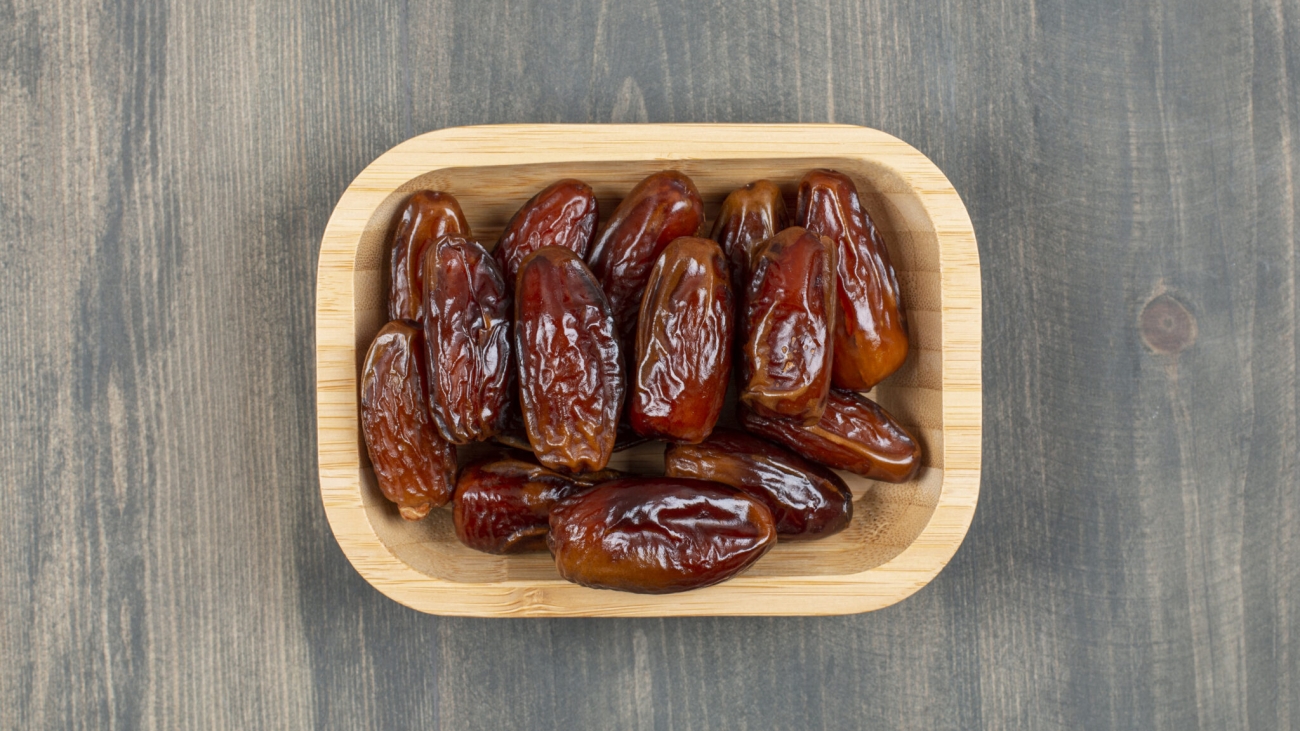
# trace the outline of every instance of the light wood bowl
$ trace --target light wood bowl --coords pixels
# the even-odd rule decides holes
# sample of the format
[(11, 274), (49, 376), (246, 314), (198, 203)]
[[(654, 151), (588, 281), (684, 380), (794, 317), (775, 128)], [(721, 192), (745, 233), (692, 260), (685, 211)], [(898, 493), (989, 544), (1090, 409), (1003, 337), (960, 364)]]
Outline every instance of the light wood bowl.
[[(384, 594), (416, 610), (445, 615), (524, 616), (817, 615), (863, 612), (893, 604), (917, 591), (939, 573), (963, 541), (977, 504), (981, 456), (981, 290), (976, 240), (964, 205), (943, 173), (914, 147), (877, 130), (843, 125), (523, 125), (450, 128), (414, 137), (380, 156), (350, 184), (334, 210), (324, 233), (318, 268), (316, 361), (319, 471), (324, 508), (339, 545), (361, 575)], [(871, 394), (923, 443), (924, 465), (915, 481), (894, 486), (843, 473), (855, 493), (855, 517), (847, 530), (821, 541), (778, 545), (742, 576), (714, 587), (673, 595), (649, 596), (580, 587), (561, 580), (547, 554), (496, 557), (467, 549), (455, 539), (450, 509), (436, 510), (422, 522), (406, 522), (380, 494), (358, 429), (358, 368), (374, 335), (386, 320), (387, 244), (395, 212), (411, 192), (429, 187), (456, 195), (476, 236), (489, 248), (515, 210), (538, 190), (563, 176), (581, 178), (594, 188), (605, 217), (638, 180), (655, 171), (675, 167), (696, 181), (711, 224), (725, 195), (749, 181), (768, 177), (791, 195), (804, 172), (814, 167), (832, 167), (854, 177), (866, 207), (882, 230), (898, 272), (910, 326), (912, 350), (905, 365)], [(613, 468), (661, 470), (663, 445), (648, 445), (616, 455)]]

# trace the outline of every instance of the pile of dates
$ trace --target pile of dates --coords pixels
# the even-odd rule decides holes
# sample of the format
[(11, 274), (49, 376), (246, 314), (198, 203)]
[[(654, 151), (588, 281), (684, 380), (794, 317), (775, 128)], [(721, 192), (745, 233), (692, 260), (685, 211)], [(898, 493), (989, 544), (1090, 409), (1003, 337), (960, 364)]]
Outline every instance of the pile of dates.
[[(858, 392), (870, 389), (904, 363), (908, 350), (907, 324), (889, 254), (850, 177), (831, 170), (812, 170), (799, 183), (793, 221), (777, 185), (757, 180), (729, 194), (710, 230), (696, 185), (679, 171), (662, 171), (647, 177), (628, 193), (602, 227), (593, 188), (575, 179), (560, 180), (538, 193), (513, 216), (491, 252), (476, 240), (456, 199), (446, 192), (420, 191), (399, 210), (392, 241), (389, 319), (369, 348), (360, 381), (361, 427), (379, 487), (407, 520), (419, 520), (450, 501), (457, 537), (469, 548), (496, 554), (549, 550), (562, 577), (589, 587), (662, 594), (717, 584), (746, 570), (777, 542), (817, 539), (843, 530), (852, 519), (853, 498), (838, 469), (893, 483), (910, 480), (921, 466), (919, 444), (888, 413)], [(649, 439), (667, 442), (663, 475), (630, 475), (607, 469), (612, 452)], [(458, 467), (457, 446), (491, 440), (503, 446), (498, 454)], [(734, 373), (738, 399), (734, 429), (717, 427)]]

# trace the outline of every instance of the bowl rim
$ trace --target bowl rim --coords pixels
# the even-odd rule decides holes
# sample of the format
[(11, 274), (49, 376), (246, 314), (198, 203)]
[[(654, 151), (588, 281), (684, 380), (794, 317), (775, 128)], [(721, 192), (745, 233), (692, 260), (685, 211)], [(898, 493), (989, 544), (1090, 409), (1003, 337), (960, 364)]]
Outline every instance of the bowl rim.
[[(376, 589), (399, 603), (422, 612), (462, 616), (615, 616), (830, 615), (872, 611), (903, 600), (928, 583), (945, 567), (967, 534), (978, 500), (981, 465), (982, 397), (981, 348), (981, 291), (978, 253), (973, 227), (959, 195), (938, 167), (916, 148), (878, 129), (840, 124), (515, 124), (451, 127), (415, 136), (381, 154), (351, 182), (334, 208), (322, 237), (316, 280), (316, 343), (317, 450), (322, 502), (334, 536), (352, 565)], [(921, 202), (934, 227), (939, 255), (941, 306), (943, 474), (938, 502), (924, 528), (900, 554), (880, 565), (854, 574), (803, 576), (741, 576), (713, 587), (680, 594), (652, 596), (588, 589), (562, 581), (508, 580), (467, 585), (427, 575), (406, 564), (383, 543), (367, 515), (361, 492), (357, 405), (354, 291), (357, 248), (374, 212), (390, 195), (417, 177), (445, 168), (545, 163), (706, 159), (786, 159), (801, 157), (852, 158), (890, 168)]]

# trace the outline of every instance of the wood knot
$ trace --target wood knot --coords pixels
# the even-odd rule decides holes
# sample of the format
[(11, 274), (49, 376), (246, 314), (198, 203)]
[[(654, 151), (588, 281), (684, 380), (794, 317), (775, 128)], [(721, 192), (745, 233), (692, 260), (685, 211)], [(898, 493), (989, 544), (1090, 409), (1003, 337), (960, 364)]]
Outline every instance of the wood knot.
[(1197, 336), (1197, 326), (1195, 317), (1182, 303), (1168, 294), (1161, 294), (1148, 302), (1139, 316), (1139, 328), (1143, 340), (1150, 349), (1157, 353), (1171, 355), (1178, 354), (1193, 344)]

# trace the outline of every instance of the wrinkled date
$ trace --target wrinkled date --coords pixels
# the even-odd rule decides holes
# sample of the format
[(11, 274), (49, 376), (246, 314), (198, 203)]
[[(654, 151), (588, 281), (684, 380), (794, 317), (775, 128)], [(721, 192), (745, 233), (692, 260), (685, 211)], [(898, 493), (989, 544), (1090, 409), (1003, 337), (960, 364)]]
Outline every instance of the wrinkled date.
[(708, 239), (685, 237), (674, 240), (663, 252), (649, 278), (642, 302), (636, 340), (636, 361), (630, 415), (632, 426), (642, 435), (695, 443), (709, 436), (720, 414), (730, 373), (732, 348), (733, 306), (726, 261), (719, 245)]
[(493, 253), (509, 288), (513, 289), (519, 266), (527, 255), (545, 246), (557, 246), (571, 250), (580, 257), (585, 257), (592, 240), (598, 218), (598, 205), (591, 188), (580, 180), (564, 179), (549, 186), (537, 194), (520, 208), (508, 222)]
[(515, 296), (516, 349), (522, 412), (528, 438), (539, 461), (549, 468), (573, 472), (602, 470), (606, 465), (613, 449), (625, 388), (623, 361), (609, 304), (589, 270), (571, 250), (548, 246), (526, 257), (520, 268)]
[(834, 468), (846, 470), (885, 482), (905, 482), (914, 477), (920, 466), (921, 449), (913, 437), (876, 403), (856, 392), (832, 390), (825, 413), (816, 425), (806, 426), (787, 420), (766, 418), (744, 409), (740, 412), (741, 423), (749, 431), (783, 444), (806, 458)]
[(609, 471), (584, 475), (580, 479), (543, 468), (527, 455), (499, 455), (482, 459), (464, 468), (458, 478), (453, 505), (454, 524), (457, 536), (468, 547), (488, 553), (503, 554), (545, 550), (549, 511), (555, 503), (592, 487), (596, 482), (620, 478), (620, 473)]
[(591, 271), (600, 282), (611, 306), (622, 342), (630, 344), (634, 336), (642, 293), (653, 266), (665, 247), (675, 238), (696, 235), (703, 223), (703, 204), (694, 183), (680, 172), (670, 170), (653, 174), (642, 180), (620, 203), (605, 226), (588, 255)]
[(457, 201), (450, 193), (424, 190), (414, 193), (400, 211), (391, 249), (391, 278), (389, 304), (389, 320), (407, 319), (422, 320), (424, 312), (422, 259), (427, 248), (444, 235), (455, 234), (471, 237), (470, 229)]
[(425, 303), (428, 310), (424, 326), (431, 370), (430, 397), (431, 411), (442, 437), (456, 445), (489, 438), (500, 429), (509, 398), (510, 370), (510, 296), (494, 261), (481, 245), (458, 235), (449, 235), (437, 241), (424, 258)]
[[(501, 432), (494, 436), (494, 440), (504, 446), (532, 453), (533, 449), (522, 419), (522, 413), (513, 415)], [(612, 452), (617, 453), (650, 441), (648, 437), (638, 434), (627, 420), (620, 419)], [(512, 408), (519, 409), (517, 404)]]
[(897, 277), (882, 237), (861, 203), (855, 185), (848, 176), (829, 170), (812, 170), (803, 177), (798, 188), (797, 223), (810, 231), (830, 238), (836, 243), (838, 276), (837, 295), (838, 317), (834, 333), (833, 383), (837, 388), (866, 391), (900, 367), (906, 358), (909, 346), (906, 322)]
[(824, 409), (830, 384), (830, 365), (834, 347), (830, 335), (834, 319), (835, 258), (832, 241), (793, 226), (768, 239), (755, 250), (745, 302), (745, 342), (741, 352), (741, 403), (762, 415), (816, 424)]
[(418, 323), (394, 320), (379, 331), (368, 352), (361, 375), (360, 392), (362, 434), (381, 490), (387, 499), (398, 505), (403, 519), (418, 520), (451, 499), (456, 470), (455, 449), (440, 437), (428, 412), (425, 384), (424, 349)]
[(769, 180), (757, 180), (731, 192), (724, 201), (710, 237), (721, 245), (729, 261), (734, 292), (742, 292), (748, 280), (751, 254), (756, 246), (790, 226), (790, 220), (784, 200), (778, 187)]
[(699, 480), (656, 478), (627, 478), (602, 484), (592, 490), (559, 503), (551, 510), (548, 543), (560, 574), (566, 579), (586, 586), (652, 594), (672, 593), (712, 585), (735, 576), (753, 564), (777, 541), (772, 513), (761, 502), (727, 486)]
[(720, 429), (704, 442), (694, 445), (670, 445), (665, 455), (667, 477), (704, 479), (730, 485), (762, 501), (773, 514), (777, 531), (782, 541), (820, 538), (840, 531), (851, 522), (853, 505), (851, 491), (841, 478), (832, 471), (764, 441), (734, 430)]

